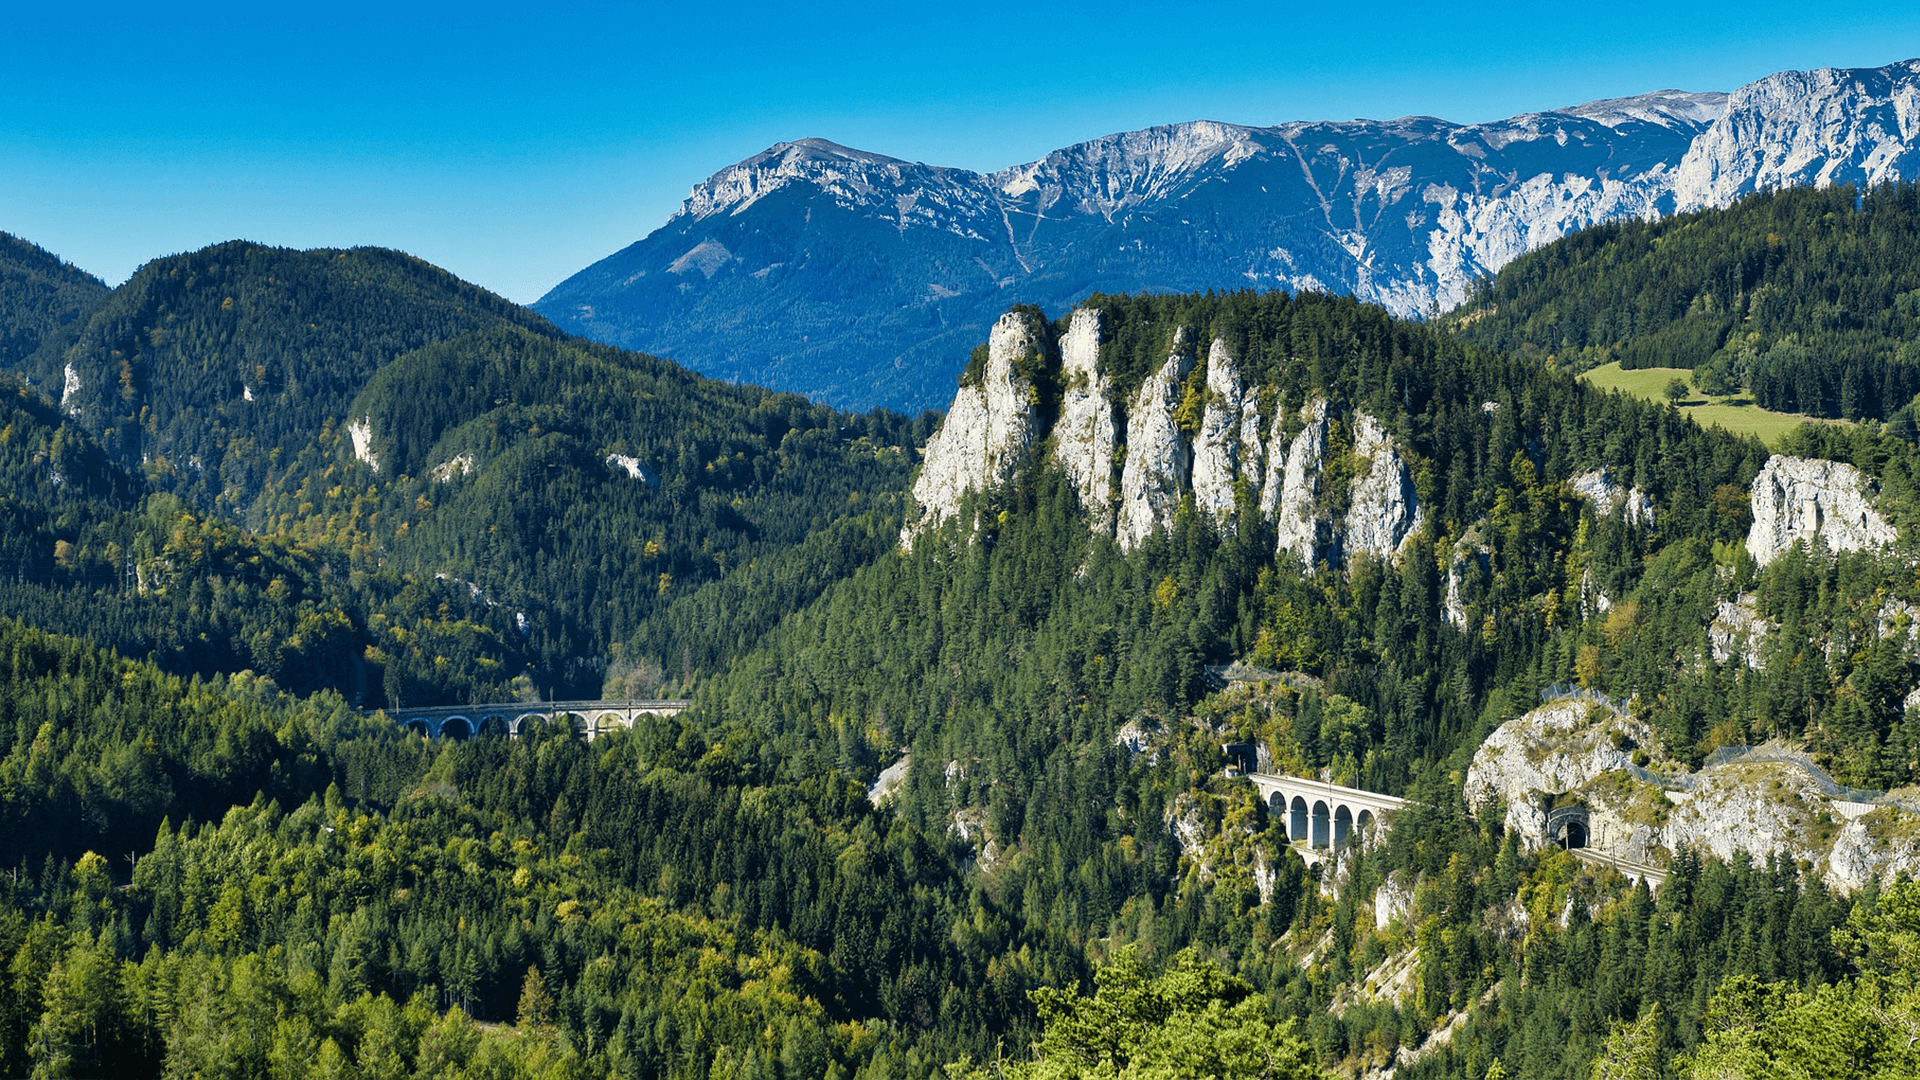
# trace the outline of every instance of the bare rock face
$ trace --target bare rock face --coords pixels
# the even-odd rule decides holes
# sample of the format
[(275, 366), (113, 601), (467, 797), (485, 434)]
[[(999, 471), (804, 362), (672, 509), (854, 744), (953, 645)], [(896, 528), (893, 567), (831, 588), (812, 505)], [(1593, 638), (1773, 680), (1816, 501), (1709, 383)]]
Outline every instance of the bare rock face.
[(1599, 468), (1577, 474), (1568, 483), (1574, 494), (1591, 501), (1597, 517), (1606, 517), (1623, 508), (1627, 523), (1637, 527), (1651, 527), (1654, 522), (1654, 507), (1651, 500), (1643, 490), (1637, 487), (1623, 492), (1607, 468)]
[(1811, 835), (1815, 816), (1830, 802), (1803, 769), (1779, 762), (1740, 762), (1701, 770), (1694, 790), (1675, 793), (1672, 797), (1676, 805), (1662, 831), (1662, 845), (1671, 851), (1689, 847), (1728, 861), (1741, 851), (1760, 861), (1778, 853), (1796, 860), (1819, 861), (1825, 853)]
[(1107, 379), (1099, 372), (1097, 363), (1102, 323), (1099, 309), (1082, 307), (1074, 311), (1060, 345), (1065, 387), (1059, 419), (1055, 426), (1055, 458), (1073, 483), (1097, 533), (1110, 532), (1114, 525), (1112, 478), (1117, 427)]
[(1751, 488), (1752, 524), (1748, 539), (1748, 551), (1762, 567), (1799, 542), (1823, 546), (1838, 552), (1886, 548), (1895, 541), (1895, 531), (1874, 508), (1860, 473), (1851, 465), (1830, 461), (1774, 455), (1754, 480)]
[(1507, 805), (1507, 826), (1535, 845), (1545, 842), (1545, 815), (1539, 810), (1538, 795), (1575, 791), (1606, 772), (1625, 769), (1632, 763), (1628, 752), (1616, 745), (1616, 735), (1640, 745), (1652, 742), (1652, 733), (1644, 723), (1596, 703), (1572, 698), (1551, 702), (1499, 726), (1478, 749), (1468, 772), (1464, 791), (1469, 806), (1484, 807), (1498, 797)]
[[(1277, 554), (1290, 554), (1310, 570), (1323, 548), (1323, 525), (1315, 505), (1319, 489), (1328, 430), (1326, 401), (1316, 400), (1302, 408), (1303, 427), (1284, 450), (1284, 466), (1279, 466), (1280, 455), (1272, 455), (1267, 487), (1275, 491), (1273, 515), (1277, 525)], [(1281, 437), (1281, 426), (1276, 422), (1274, 440), (1277, 445)]]
[(1210, 347), (1206, 372), (1208, 397), (1195, 447), (1192, 482), (1197, 509), (1224, 526), (1235, 506), (1235, 484), (1243, 442), (1243, 390), (1238, 368), (1224, 341), (1216, 339)]
[(1135, 398), (1127, 418), (1127, 454), (1122, 473), (1117, 541), (1124, 550), (1134, 548), (1152, 534), (1155, 528), (1170, 523), (1179, 504), (1188, 472), (1189, 448), (1176, 420), (1182, 384), (1192, 364), (1183, 330), (1176, 333), (1170, 354), (1162, 366), (1145, 380)]
[(1718, 601), (1715, 617), (1708, 629), (1709, 647), (1715, 663), (1726, 664), (1738, 654), (1750, 669), (1758, 670), (1763, 666), (1762, 651), (1770, 626), (1759, 613), (1755, 594), (1748, 593), (1731, 600)]
[(1899, 874), (1920, 875), (1920, 828), (1916, 828), (1916, 819), (1890, 807), (1877, 807), (1849, 821), (1840, 830), (1828, 855), (1824, 876), (1829, 887), (1844, 893), (1854, 892), (1873, 881), (1887, 881)]
[(1462, 629), (1469, 627), (1467, 607), (1473, 596), (1483, 591), (1491, 577), (1491, 549), (1485, 541), (1484, 522), (1470, 529), (1454, 546), (1447, 564), (1446, 589), (1442, 607), (1443, 615), (1450, 624)]
[(1383, 426), (1374, 418), (1363, 413), (1356, 414), (1354, 454), (1370, 464), (1353, 482), (1349, 512), (1345, 518), (1343, 544), (1346, 555), (1363, 553), (1383, 561), (1392, 559), (1410, 534), (1418, 530), (1424, 519), (1409, 469)]
[(918, 536), (956, 514), (963, 496), (990, 488), (1006, 480), (1038, 436), (1032, 384), (1015, 371), (1015, 360), (1040, 351), (1042, 330), (1025, 314), (1010, 311), (997, 321), (990, 336), (988, 361), (979, 385), (960, 388), (945, 421), (926, 446), (923, 469), (913, 488), (913, 497), (919, 511), (902, 529), (901, 543), (910, 548)]

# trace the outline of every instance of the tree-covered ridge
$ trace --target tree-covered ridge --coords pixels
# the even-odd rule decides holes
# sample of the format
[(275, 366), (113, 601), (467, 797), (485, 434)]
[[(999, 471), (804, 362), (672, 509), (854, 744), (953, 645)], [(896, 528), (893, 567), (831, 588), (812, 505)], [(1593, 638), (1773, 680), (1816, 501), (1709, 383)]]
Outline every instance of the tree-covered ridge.
[(93, 311), (69, 349), (34, 357), (32, 375), (84, 423), (125, 466), (141, 468), (160, 485), (208, 511), (245, 516), (253, 510), (249, 473), (279, 455), (291, 455), (337, 417), (382, 365), (404, 353), (502, 320), (557, 334), (537, 315), (410, 256), (379, 248), (295, 251), (237, 241), (151, 261)]
[(1445, 323), (1477, 342), (1535, 362), (1550, 360), (1577, 371), (1618, 359), (1623, 367), (1694, 368), (1699, 385), (1715, 394), (1747, 386), (1762, 408), (1826, 417), (1885, 418), (1920, 390), (1920, 187), (1898, 182), (1861, 193), (1852, 187), (1794, 188), (1748, 196), (1730, 207), (1661, 219), (1595, 226), (1516, 259)]
[[(874, 543), (809, 547), (808, 569), (770, 590), (788, 605), (773, 613), (762, 597), (624, 658), (613, 655), (652, 615), (739, 571), (761, 582), (809, 537), (847, 518), (888, 519), (924, 425), (881, 413), (853, 418), (791, 396), (704, 380), (665, 361), (558, 336), (537, 317), (416, 260), (383, 250), (294, 252), (237, 243), (150, 263), (97, 312), (62, 358), (42, 352), (41, 388), (64, 390), (70, 365), (80, 386), (59, 408), (19, 397), (28, 414), (0, 449), (8, 487), (10, 577), (0, 609), (199, 675), (251, 669), (304, 692), (328, 686), (369, 705), (514, 697), (522, 692), (597, 697), (611, 678), (630, 692), (652, 692), (717, 668), (756, 633), (879, 550)], [(377, 434), (361, 461), (350, 433), (357, 423)], [(114, 493), (111, 505), (80, 498), (102, 484)], [(108, 393), (101, 363), (127, 376)], [(185, 501), (145, 505), (150, 491)]]
[(0, 369), (14, 370), (38, 350), (56, 351), (64, 347), (81, 321), (108, 296), (108, 289), (100, 280), (24, 239), (0, 231)]

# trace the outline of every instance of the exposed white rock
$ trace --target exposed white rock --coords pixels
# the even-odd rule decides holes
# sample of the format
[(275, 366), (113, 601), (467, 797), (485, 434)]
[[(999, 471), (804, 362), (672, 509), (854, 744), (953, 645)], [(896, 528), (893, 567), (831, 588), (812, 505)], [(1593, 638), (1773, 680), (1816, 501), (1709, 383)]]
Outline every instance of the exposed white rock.
[(1454, 545), (1447, 567), (1446, 588), (1443, 603), (1443, 617), (1454, 626), (1464, 629), (1468, 627), (1467, 605), (1471, 602), (1470, 594), (1477, 596), (1486, 586), (1491, 577), (1491, 549), (1486, 543), (1481, 527), (1477, 526), (1469, 531)]
[(1895, 531), (1874, 508), (1859, 471), (1851, 465), (1823, 460), (1773, 455), (1753, 482), (1751, 490), (1752, 524), (1747, 542), (1750, 555), (1763, 567), (1798, 542), (1824, 546), (1835, 552), (1885, 548), (1895, 540)]
[(1715, 617), (1708, 629), (1710, 652), (1715, 663), (1725, 664), (1738, 654), (1750, 669), (1759, 670), (1763, 665), (1762, 652), (1770, 627), (1758, 611), (1756, 594), (1745, 593), (1732, 600), (1718, 600)]
[(1694, 849), (1728, 861), (1742, 851), (1760, 862), (1778, 853), (1795, 860), (1817, 861), (1825, 854), (1810, 835), (1816, 814), (1830, 802), (1806, 771), (1789, 763), (1761, 761), (1732, 763), (1700, 771), (1694, 790), (1675, 792), (1670, 797), (1676, 804), (1662, 830), (1662, 844), (1669, 850)]
[(256, 399), (254, 393), (250, 386), (243, 385), (243, 400), (251, 402)]
[(644, 482), (651, 482), (638, 458), (634, 456), (613, 453), (609, 453), (603, 461), (610, 468), (621, 470), (626, 473), (630, 478)]
[(1249, 387), (1244, 395), (1240, 422), (1239, 475), (1257, 499), (1263, 494), (1265, 483), (1265, 444), (1261, 433), (1260, 395), (1255, 388)]
[(72, 364), (67, 362), (64, 369), (64, 376), (63, 389), (60, 403), (63, 409), (71, 413), (77, 414), (80, 408), (76, 405), (72, 404), (73, 398), (81, 390), (81, 381)]
[(1016, 360), (1040, 351), (1041, 330), (1026, 313), (1010, 312), (998, 319), (989, 338), (988, 360), (978, 386), (961, 387), (939, 431), (928, 441), (921, 473), (913, 485), (913, 498), (919, 513), (910, 515), (901, 533), (901, 544), (910, 548), (918, 534), (935, 527), (956, 514), (963, 498), (969, 493), (987, 490), (1006, 480), (1037, 437), (1037, 420), (1033, 403), (1033, 386), (1013, 367)]
[(360, 420), (348, 422), (347, 428), (356, 458), (366, 464), (375, 472), (379, 471), (380, 466), (377, 456), (371, 448), (372, 436), (369, 416)]
[(1170, 524), (1181, 499), (1188, 471), (1189, 448), (1176, 419), (1182, 384), (1193, 364), (1184, 329), (1176, 332), (1169, 357), (1140, 387), (1126, 420), (1127, 454), (1123, 467), (1116, 538), (1123, 550), (1136, 547), (1158, 528)]
[(1354, 419), (1354, 453), (1369, 465), (1352, 483), (1350, 507), (1344, 523), (1343, 550), (1349, 556), (1363, 553), (1380, 560), (1392, 560), (1409, 536), (1418, 530), (1424, 520), (1424, 508), (1420, 506), (1410, 471), (1384, 427), (1372, 416), (1360, 412)]
[(1055, 426), (1055, 458), (1074, 485), (1096, 532), (1107, 533), (1113, 528), (1113, 461), (1118, 432), (1107, 379), (1097, 370), (1102, 317), (1097, 309), (1083, 307), (1075, 310), (1060, 344), (1064, 389), (1060, 417)]
[(1580, 602), (1582, 619), (1609, 612), (1613, 605), (1612, 599), (1600, 587), (1590, 566), (1582, 571), (1580, 587)]
[[(1310, 571), (1323, 550), (1325, 525), (1316, 506), (1328, 431), (1326, 401), (1315, 400), (1303, 407), (1301, 417), (1304, 425), (1282, 454), (1270, 453), (1268, 488), (1279, 480), (1272, 511), (1277, 530), (1277, 554), (1290, 554)], [(1274, 439), (1277, 444), (1281, 436), (1282, 426), (1276, 421)], [(1276, 464), (1284, 457), (1284, 467)]]
[(469, 451), (433, 467), (430, 472), (431, 480), (437, 483), (448, 483), (456, 477), (463, 477), (474, 472), (476, 467), (474, 455)]
[(1623, 508), (1627, 523), (1637, 527), (1650, 527), (1654, 522), (1654, 505), (1643, 489), (1636, 487), (1623, 492), (1607, 468), (1598, 468), (1575, 475), (1568, 484), (1575, 495), (1588, 499), (1593, 505), (1596, 517), (1606, 517)]
[(1377, 930), (1385, 930), (1393, 920), (1400, 917), (1412, 909), (1413, 892), (1406, 871), (1397, 870), (1389, 874), (1376, 891), (1373, 902)]
[(1849, 820), (1840, 830), (1827, 856), (1824, 877), (1829, 887), (1844, 893), (1854, 892), (1873, 881), (1887, 881), (1900, 874), (1920, 877), (1920, 830), (1916, 829), (1916, 818), (1889, 807), (1877, 807)]
[(1223, 526), (1233, 511), (1244, 425), (1243, 389), (1237, 365), (1224, 340), (1214, 339), (1209, 350), (1206, 373), (1207, 399), (1198, 436), (1195, 442), (1192, 481), (1196, 508)]
[(1601, 703), (1572, 698), (1553, 701), (1499, 726), (1477, 751), (1467, 774), (1464, 790), (1468, 804), (1478, 810), (1499, 797), (1507, 806), (1506, 825), (1531, 844), (1544, 843), (1546, 820), (1538, 801), (1539, 794), (1571, 792), (1607, 772), (1628, 768), (1632, 763), (1629, 753), (1615, 744), (1619, 736), (1637, 745), (1652, 744), (1652, 733), (1644, 722), (1618, 713)]
[(1746, 192), (1809, 184), (1854, 183), (1866, 186), (1915, 176), (1916, 143), (1920, 141), (1920, 62), (1908, 61), (1877, 69), (1831, 69), (1777, 73), (1735, 90), (1727, 99), (1725, 113), (1695, 138), (1675, 171), (1674, 209), (1681, 211), (1725, 205)]
[(891, 798), (895, 789), (906, 780), (911, 766), (911, 753), (903, 753), (898, 760), (881, 771), (874, 784), (870, 786), (867, 793), (870, 803), (877, 806)]

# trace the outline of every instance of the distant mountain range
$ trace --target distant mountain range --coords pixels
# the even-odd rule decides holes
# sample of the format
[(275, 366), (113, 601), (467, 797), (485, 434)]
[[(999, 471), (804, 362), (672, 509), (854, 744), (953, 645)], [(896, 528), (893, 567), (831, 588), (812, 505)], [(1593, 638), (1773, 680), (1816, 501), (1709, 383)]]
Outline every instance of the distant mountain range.
[(562, 327), (612, 343), (674, 358), (707, 374), (796, 390), (847, 406), (944, 407), (972, 347), (1009, 304), (1030, 302), (1059, 311), (1095, 292), (1257, 289), (1347, 291), (1404, 315), (1448, 309), (1515, 256), (1593, 223), (1725, 205), (1744, 193), (1797, 184), (1872, 183), (1920, 173), (1920, 60), (1877, 68), (1778, 73), (1728, 93), (1661, 91), (1465, 126), (1429, 117), (1251, 127), (1202, 121), (1116, 134), (1059, 150), (1038, 161), (988, 174), (908, 162), (811, 138), (777, 145), (709, 177), (662, 228), (564, 281), (533, 306)]

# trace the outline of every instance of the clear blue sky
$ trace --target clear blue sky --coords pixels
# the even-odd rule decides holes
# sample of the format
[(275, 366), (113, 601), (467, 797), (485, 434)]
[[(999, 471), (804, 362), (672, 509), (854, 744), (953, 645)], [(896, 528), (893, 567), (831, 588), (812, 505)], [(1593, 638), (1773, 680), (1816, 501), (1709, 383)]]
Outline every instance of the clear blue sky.
[(1845, 6), (1727, 2), (1536, 5), (1347, 3), (795, 4), (278, 4), (9, 4), (4, 101), (0, 103), (0, 229), (29, 238), (116, 285), (147, 259), (237, 237), (298, 247), (376, 244), (405, 249), (518, 301), (530, 302), (567, 275), (657, 228), (707, 174), (781, 140), (815, 135), (898, 157), (985, 170), (1029, 161), (1054, 148), (1115, 131), (1199, 118), (1254, 124), (1422, 113), (1467, 122), (1661, 88), (1729, 89), (1779, 69), (1879, 65), (1920, 55), (1920, 12), (1914, 4)]

